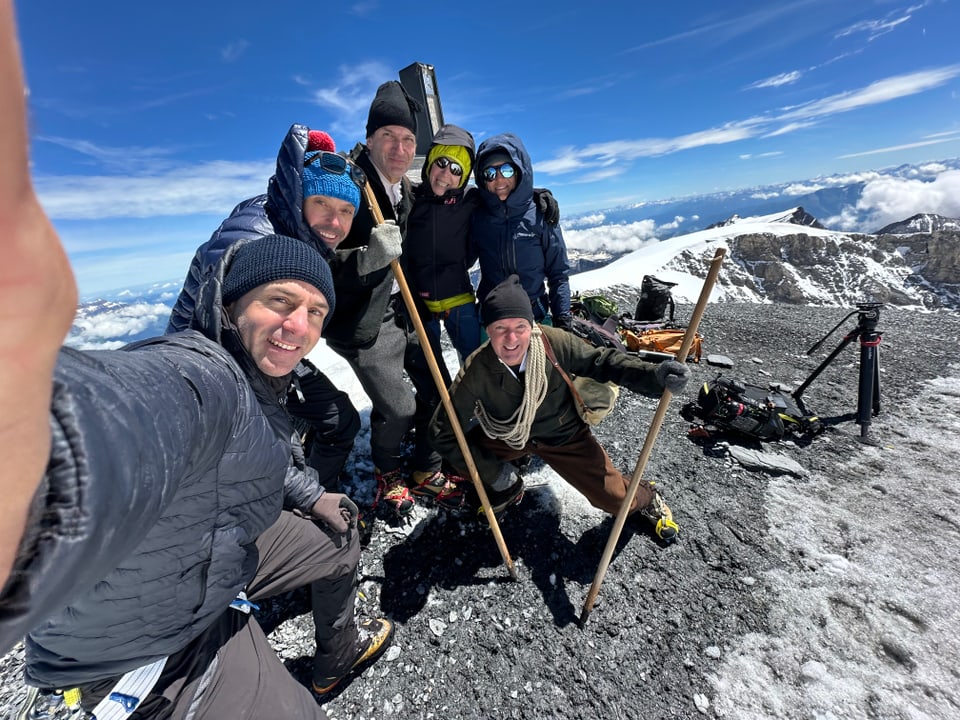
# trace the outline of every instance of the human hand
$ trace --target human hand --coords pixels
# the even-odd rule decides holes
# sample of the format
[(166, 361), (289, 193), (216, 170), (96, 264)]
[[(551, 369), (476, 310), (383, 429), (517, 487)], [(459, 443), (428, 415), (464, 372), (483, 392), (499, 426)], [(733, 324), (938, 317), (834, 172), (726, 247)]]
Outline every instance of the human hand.
[(338, 493), (324, 492), (314, 504), (311, 510), (311, 515), (315, 518), (322, 521), (337, 533), (345, 533), (351, 527), (356, 528), (359, 511), (358, 507), (348, 496)]
[(572, 315), (565, 315), (553, 318), (553, 326), (557, 328), (567, 330), (571, 330), (573, 317)]
[(662, 386), (673, 394), (677, 394), (682, 391), (688, 382), (690, 371), (686, 365), (675, 360), (667, 360), (659, 364), (655, 372), (658, 380)]
[(550, 190), (545, 188), (534, 188), (534, 200), (544, 219), (549, 225), (558, 225), (560, 216), (559, 206), (557, 201)]
[(389, 265), (392, 260), (400, 257), (402, 250), (402, 238), (399, 228), (392, 219), (372, 227), (367, 247), (359, 251), (358, 271), (361, 276), (377, 271)]
[(34, 193), (29, 172), (27, 128), (24, 99), (25, 93), (12, 2), (4, 2), (0, 8), (0, 108), (0, 161), (0, 297), (0, 405), (6, 415), (0, 431), (0, 451), (5, 459), (0, 474), (0, 491), (4, 498), (4, 522), (0, 524), (0, 587), (4, 586), (23, 535), (30, 504), (46, 469), (50, 448), (49, 413), (53, 382), (53, 371), (61, 344), (71, 326), (77, 303), (77, 286), (59, 238)]

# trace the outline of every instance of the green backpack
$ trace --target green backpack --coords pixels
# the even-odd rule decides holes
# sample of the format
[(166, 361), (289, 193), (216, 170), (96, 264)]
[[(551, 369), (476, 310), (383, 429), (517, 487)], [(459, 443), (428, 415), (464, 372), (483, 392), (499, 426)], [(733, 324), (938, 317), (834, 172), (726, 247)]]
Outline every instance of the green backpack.
[(602, 295), (586, 295), (582, 296), (578, 293), (571, 298), (571, 311), (576, 316), (602, 324), (609, 317), (618, 315), (619, 309), (616, 302)]

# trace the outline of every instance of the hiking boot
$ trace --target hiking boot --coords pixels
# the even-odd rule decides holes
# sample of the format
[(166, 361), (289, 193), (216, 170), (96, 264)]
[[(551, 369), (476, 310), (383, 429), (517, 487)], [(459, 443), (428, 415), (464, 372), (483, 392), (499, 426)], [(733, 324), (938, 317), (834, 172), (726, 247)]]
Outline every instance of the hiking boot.
[(394, 510), (399, 517), (404, 517), (413, 511), (415, 500), (411, 495), (404, 476), (400, 468), (383, 473), (375, 468), (375, 477), (378, 489), (374, 504), (374, 508), (381, 498)]
[(639, 510), (638, 514), (653, 525), (655, 535), (666, 543), (671, 543), (675, 541), (679, 532), (679, 528), (672, 518), (672, 512), (658, 493), (655, 490), (653, 498), (647, 506)]
[(359, 624), (360, 644), (358, 652), (349, 669), (340, 677), (315, 678), (312, 684), (313, 690), (318, 694), (325, 694), (334, 690), (341, 681), (352, 673), (360, 671), (378, 659), (388, 647), (393, 637), (394, 627), (392, 622), (384, 618), (365, 620)]
[[(524, 485), (522, 479), (518, 479), (515, 483), (505, 490), (501, 491), (487, 490), (487, 495), (491, 510), (498, 519), (507, 508), (518, 503), (522, 500), (524, 492)], [(485, 514), (482, 505), (478, 511), (478, 514)]]
[(459, 509), (464, 503), (464, 491), (460, 484), (467, 481), (459, 476), (438, 471), (432, 473), (416, 471), (413, 476), (416, 483), (411, 492), (417, 496), (429, 498), (437, 505), (444, 508), (454, 510)]

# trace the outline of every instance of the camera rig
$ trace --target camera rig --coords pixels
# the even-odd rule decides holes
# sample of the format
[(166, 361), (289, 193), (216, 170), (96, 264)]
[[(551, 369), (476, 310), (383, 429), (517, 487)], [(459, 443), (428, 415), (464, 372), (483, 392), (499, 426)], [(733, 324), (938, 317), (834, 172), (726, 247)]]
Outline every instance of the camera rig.
[(847, 315), (822, 338), (805, 353), (810, 356), (821, 347), (828, 337), (853, 315), (857, 315), (857, 325), (846, 334), (841, 342), (792, 394), (800, 407), (805, 412), (801, 395), (813, 381), (840, 353), (849, 343), (858, 338), (860, 342), (860, 351), (857, 412), (856, 419), (861, 428), (861, 439), (867, 438), (872, 416), (880, 413), (879, 347), (882, 337), (877, 328), (883, 303), (869, 302), (856, 303), (856, 308)]

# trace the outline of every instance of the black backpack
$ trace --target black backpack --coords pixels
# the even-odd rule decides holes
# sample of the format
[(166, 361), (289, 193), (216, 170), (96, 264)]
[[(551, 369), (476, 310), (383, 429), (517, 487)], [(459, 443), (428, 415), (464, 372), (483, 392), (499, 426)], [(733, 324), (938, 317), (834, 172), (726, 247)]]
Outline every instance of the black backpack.
[(569, 332), (579, 337), (586, 342), (596, 347), (605, 348), (613, 348), (623, 352), (629, 351), (622, 341), (618, 330), (616, 317), (609, 317), (602, 323), (597, 322), (574, 315), (571, 319), (567, 328)]
[(675, 304), (672, 295), (671, 288), (678, 284), (660, 280), (653, 276), (645, 275), (642, 280), (641, 287), (641, 294), (637, 302), (633, 318), (637, 322), (653, 323), (661, 321), (669, 308), (669, 322), (672, 323), (674, 319)]
[(680, 410), (681, 415), (689, 422), (699, 421), (707, 427), (762, 441), (778, 441), (789, 435), (799, 437), (816, 435), (824, 428), (815, 415), (804, 413), (792, 397), (778, 390), (764, 388), (718, 375), (714, 380), (705, 382), (699, 391), (696, 401), (686, 403)]

